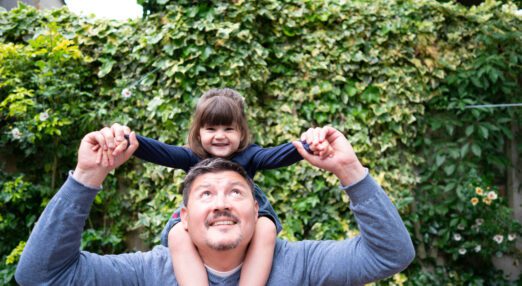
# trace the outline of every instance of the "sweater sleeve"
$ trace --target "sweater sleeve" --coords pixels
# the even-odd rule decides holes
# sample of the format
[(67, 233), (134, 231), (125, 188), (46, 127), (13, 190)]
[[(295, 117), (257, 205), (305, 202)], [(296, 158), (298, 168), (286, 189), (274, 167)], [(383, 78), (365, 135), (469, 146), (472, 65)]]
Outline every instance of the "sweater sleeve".
[(307, 241), (292, 243), (286, 241), (280, 249), (284, 262), (285, 272), (292, 273), (303, 273), (303, 275), (295, 277), (294, 283), (302, 285), (362, 285), (388, 277), (406, 268), (414, 258), (415, 254), (411, 239), (396, 209), (382, 189), (368, 174), (363, 180), (352, 186), (346, 191), (351, 201), (351, 207), (359, 227), (360, 235), (341, 241)]
[(134, 156), (151, 163), (157, 164), (173, 168), (182, 169), (188, 172), (188, 170), (200, 160), (198, 158), (189, 148), (171, 145), (146, 137), (137, 135), (139, 145), (138, 149), (135, 151)]
[(92, 203), (99, 190), (90, 188), (81, 184), (69, 176), (64, 185), (48, 204), (38, 221), (30, 236), (21, 256), (15, 275), (17, 282), (22, 285), (143, 285), (154, 281), (149, 279), (153, 278), (152, 271), (160, 279), (168, 279), (171, 284), (175, 284), (173, 272), (167, 273), (171, 267), (167, 256), (158, 249), (148, 252), (117, 255), (98, 255), (80, 250), (82, 232)]
[(251, 152), (252, 152), (251, 163), (255, 170), (271, 169), (288, 166), (302, 160), (302, 156), (298, 152), (291, 142), (269, 148), (262, 148), (253, 144)]

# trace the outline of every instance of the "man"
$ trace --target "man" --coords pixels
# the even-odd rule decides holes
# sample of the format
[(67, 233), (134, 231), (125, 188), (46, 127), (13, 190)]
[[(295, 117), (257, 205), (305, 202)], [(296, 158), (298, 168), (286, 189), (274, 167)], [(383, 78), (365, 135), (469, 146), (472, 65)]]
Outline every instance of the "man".
[[(110, 129), (106, 128), (99, 132), (88, 133), (83, 139), (79, 149), (77, 167), (56, 195), (49, 203), (30, 236), (17, 268), (16, 279), (22, 285), (46, 284), (69, 285), (177, 285), (167, 248), (158, 245), (149, 252), (103, 256), (79, 250), (82, 230), (91, 205), (103, 181), (110, 171), (124, 163), (136, 149), (138, 144), (134, 133), (130, 133), (130, 145), (125, 152), (101, 163), (106, 147), (115, 144)], [(323, 127), (314, 133), (318, 138), (327, 140), (333, 149), (332, 157), (322, 158), (307, 153), (299, 142), (294, 143), (300, 154), (313, 165), (335, 174), (351, 200), (351, 208), (359, 224), (361, 235), (344, 241), (312, 241), (292, 242), (277, 240), (271, 272), (268, 285), (360, 285), (387, 277), (406, 268), (415, 256), (411, 240), (394, 206), (358, 160), (350, 144), (340, 132), (330, 127)], [(184, 182), (184, 197), (187, 201), (186, 207), (182, 212), (182, 222), (191, 237), (208, 269), (209, 285), (236, 285), (239, 280), (239, 270), (252, 235), (257, 217), (257, 205), (252, 194), (252, 183), (239, 166), (221, 159), (208, 159), (191, 169)], [(97, 151), (96, 145), (104, 147)]]

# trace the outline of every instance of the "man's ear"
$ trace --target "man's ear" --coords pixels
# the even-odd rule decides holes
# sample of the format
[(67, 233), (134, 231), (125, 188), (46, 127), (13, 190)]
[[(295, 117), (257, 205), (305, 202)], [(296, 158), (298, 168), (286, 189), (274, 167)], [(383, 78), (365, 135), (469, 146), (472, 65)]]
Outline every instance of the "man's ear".
[(181, 218), (181, 223), (182, 223), (185, 230), (188, 230), (188, 221), (189, 217), (187, 208), (185, 206), (181, 208), (181, 214), (180, 212)]

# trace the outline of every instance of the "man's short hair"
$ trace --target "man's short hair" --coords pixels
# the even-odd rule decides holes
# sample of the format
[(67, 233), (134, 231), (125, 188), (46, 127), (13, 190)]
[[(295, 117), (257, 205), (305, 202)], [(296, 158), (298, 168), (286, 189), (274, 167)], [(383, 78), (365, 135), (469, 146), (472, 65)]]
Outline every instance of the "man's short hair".
[(191, 186), (195, 179), (201, 175), (208, 173), (214, 173), (226, 171), (232, 171), (237, 173), (240, 175), (246, 180), (255, 200), (254, 191), (254, 185), (253, 180), (249, 177), (244, 169), (238, 164), (234, 162), (225, 159), (219, 158), (208, 158), (201, 161), (197, 164), (192, 167), (186, 176), (181, 186), (181, 189), (183, 193), (183, 203), (187, 207), (189, 198)]

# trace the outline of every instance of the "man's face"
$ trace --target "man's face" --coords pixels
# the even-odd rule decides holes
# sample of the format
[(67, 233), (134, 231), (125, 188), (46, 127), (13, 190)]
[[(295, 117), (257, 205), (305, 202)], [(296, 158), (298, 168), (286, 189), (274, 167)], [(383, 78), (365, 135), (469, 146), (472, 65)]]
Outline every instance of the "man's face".
[(241, 246), (246, 246), (251, 240), (257, 220), (258, 207), (248, 183), (242, 176), (233, 171), (224, 171), (215, 173), (207, 173), (199, 176), (193, 181), (187, 206), (181, 210), (182, 221), (194, 244), (199, 248), (206, 247), (215, 250), (229, 250)]

